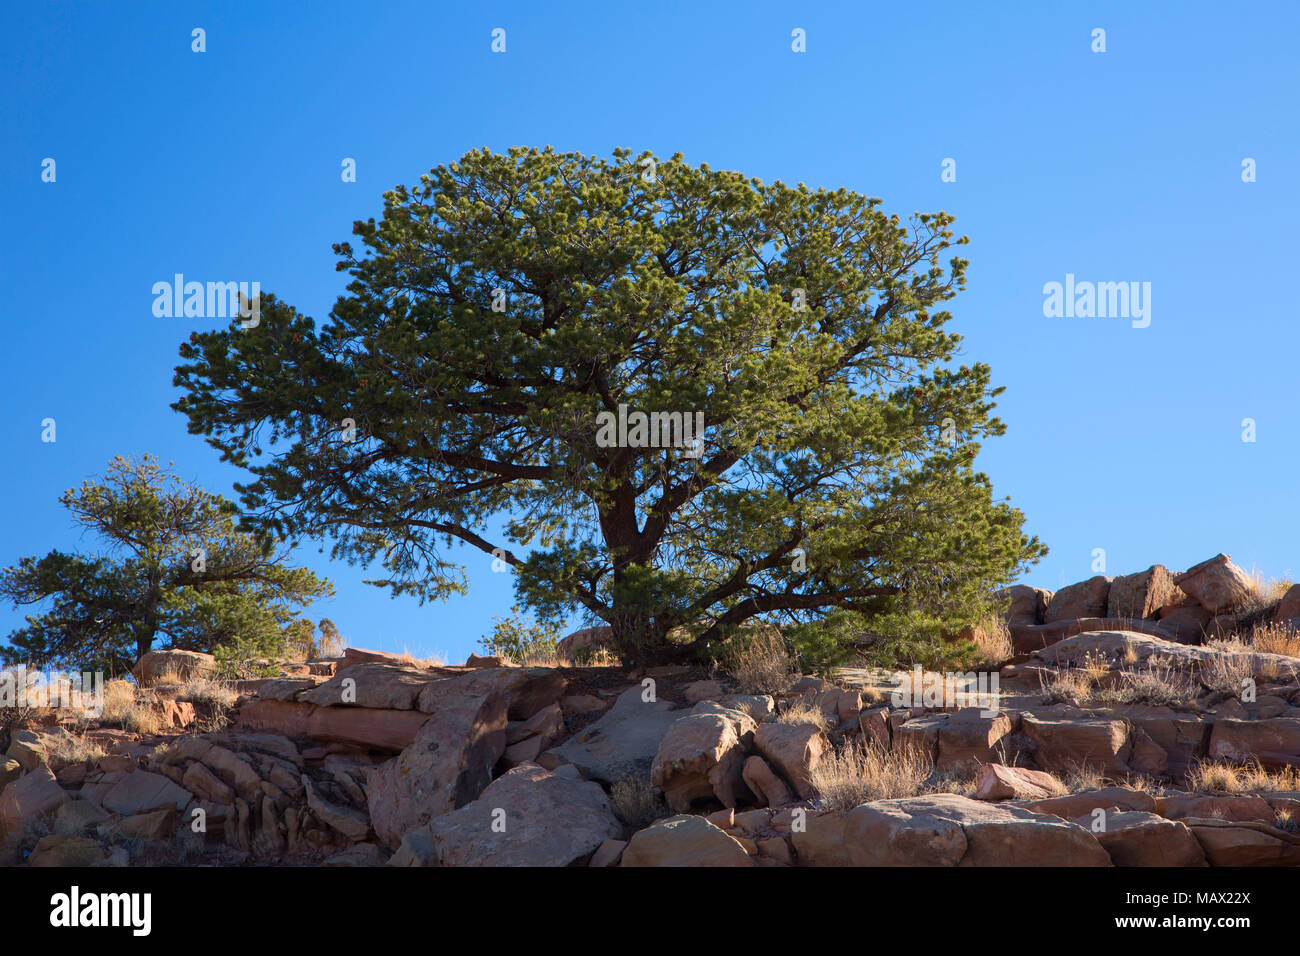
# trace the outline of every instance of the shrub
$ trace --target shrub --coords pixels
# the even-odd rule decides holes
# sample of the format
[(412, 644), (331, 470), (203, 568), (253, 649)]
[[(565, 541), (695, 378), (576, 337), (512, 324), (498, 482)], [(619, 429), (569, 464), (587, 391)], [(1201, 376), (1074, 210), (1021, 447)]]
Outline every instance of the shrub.
[(506, 618), (494, 618), (495, 622), (493, 636), (480, 638), (479, 644), (491, 655), (502, 657), (519, 664), (554, 664), (556, 660), (556, 647), (561, 636), (559, 626), (553, 622), (525, 621), (520, 606), (514, 605)]

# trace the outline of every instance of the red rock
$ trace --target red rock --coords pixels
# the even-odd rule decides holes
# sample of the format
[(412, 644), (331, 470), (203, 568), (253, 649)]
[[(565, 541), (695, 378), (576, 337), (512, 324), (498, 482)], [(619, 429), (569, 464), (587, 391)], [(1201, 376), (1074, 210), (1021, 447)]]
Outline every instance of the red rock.
[(1055, 795), (1060, 788), (1060, 783), (1051, 774), (1017, 767), (1009, 767), (990, 763), (978, 767), (975, 799), (993, 801), (1008, 799), (1044, 799)]
[(623, 853), (621, 865), (625, 867), (746, 867), (754, 865), (753, 860), (738, 841), (699, 816), (681, 815), (659, 821), (634, 835)]
[(1169, 571), (1164, 566), (1156, 564), (1144, 571), (1117, 577), (1112, 582), (1109, 590), (1106, 616), (1113, 619), (1153, 619), (1159, 609), (1175, 601), (1180, 593)]
[(1179, 588), (1213, 615), (1241, 604), (1255, 592), (1254, 579), (1232, 563), (1229, 556), (1221, 553), (1191, 568), (1174, 579)]
[(1098, 575), (1085, 581), (1070, 585), (1056, 592), (1047, 607), (1043, 619), (1045, 624), (1050, 624), (1061, 620), (1087, 618), (1101, 618), (1107, 615), (1108, 597), (1112, 578)]

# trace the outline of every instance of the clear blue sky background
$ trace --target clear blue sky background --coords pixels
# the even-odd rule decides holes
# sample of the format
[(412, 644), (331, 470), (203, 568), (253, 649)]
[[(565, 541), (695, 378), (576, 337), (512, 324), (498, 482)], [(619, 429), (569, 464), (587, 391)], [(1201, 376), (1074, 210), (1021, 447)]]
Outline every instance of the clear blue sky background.
[[(188, 478), (228, 495), (239, 477), (169, 409), (177, 345), (194, 329), (222, 321), (154, 318), (150, 285), (180, 272), (197, 279), (260, 278), (263, 287), (322, 321), (347, 279), (334, 271), (330, 243), (349, 238), (352, 220), (379, 214), (381, 192), (475, 148), (527, 144), (606, 155), (620, 145), (771, 179), (847, 188), (883, 198), (886, 212), (949, 210), (971, 240), (969, 287), (952, 305), (968, 359), (991, 363), (1009, 433), (987, 445), (979, 463), (1053, 551), (1025, 580), (1051, 588), (1090, 576), (1093, 548), (1106, 549), (1108, 574), (1161, 562), (1178, 570), (1221, 550), (1273, 577), (1300, 571), (1296, 478), (1300, 432), (1294, 224), (1300, 219), (1299, 8), (1296, 4), (936, 3), (553, 3), (5, 4), (0, 17), (4, 334), (0, 348), (1, 562), (81, 544), (55, 498), (120, 453), (154, 452)], [(470, 596), (423, 607), (362, 584), (363, 570), (330, 564), (310, 543), (299, 555), (338, 584), (338, 597), (311, 610), (334, 619), (353, 644), (462, 659), (511, 603), (508, 575), (490, 573), (490, 559), (469, 551)], [(1042, 286), (1070, 272), (1082, 279), (1153, 283), (1151, 327), (1135, 330), (1126, 319), (1044, 318)], [(207, 53), (190, 52), (192, 28), (207, 29)], [(492, 28), (507, 29), (507, 53), (490, 52)], [(340, 181), (342, 158), (357, 159), (358, 182)], [(43, 158), (57, 159), (57, 183), (40, 182)], [(57, 443), (40, 442), (43, 418), (57, 419)], [(1241, 182), (1242, 158), (1257, 160), (1258, 182)], [(1107, 53), (1090, 51), (1093, 28), (1107, 30)], [(807, 53), (790, 51), (794, 27), (807, 30)], [(957, 182), (940, 181), (943, 158), (957, 160)], [(7, 607), (0, 611), (0, 634), (22, 623)], [(1257, 421), (1257, 442), (1242, 442), (1242, 419)]]

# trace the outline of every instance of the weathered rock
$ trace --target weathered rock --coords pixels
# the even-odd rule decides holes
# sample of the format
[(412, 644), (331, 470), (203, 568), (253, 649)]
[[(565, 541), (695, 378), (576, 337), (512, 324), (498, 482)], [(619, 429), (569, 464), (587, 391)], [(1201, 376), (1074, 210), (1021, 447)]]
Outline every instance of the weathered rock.
[(1051, 774), (1018, 767), (1009, 767), (992, 763), (980, 765), (977, 775), (975, 799), (993, 801), (1009, 799), (1043, 799), (1051, 797), (1059, 792), (1061, 785)]
[(1114, 865), (1124, 867), (1202, 867), (1208, 865), (1202, 847), (1190, 830), (1180, 822), (1167, 820), (1153, 813), (1138, 811), (1114, 811), (1104, 814), (1104, 828), (1097, 828), (1098, 817), (1089, 816), (1079, 817), (1074, 822), (1090, 831), (1109, 855)]
[(161, 841), (169, 839), (176, 829), (177, 811), (172, 805), (155, 810), (127, 816), (107, 828), (107, 833), (114, 838), (133, 840), (148, 840)]
[(1179, 776), (1186, 774), (1193, 764), (1206, 756), (1212, 723), (1203, 716), (1179, 712), (1167, 707), (1140, 705), (1126, 705), (1113, 708), (1113, 715), (1131, 722), (1137, 738), (1139, 732), (1145, 735), (1159, 747), (1163, 757), (1163, 767), (1149, 764), (1139, 754), (1136, 744), (1131, 765), (1139, 773)]
[(17, 761), (23, 771), (31, 771), (46, 762), (45, 735), (24, 729), (17, 729), (12, 732), (9, 746), (6, 752), (6, 756), (11, 759)]
[(468, 693), (491, 696), (497, 694), (505, 696), (508, 720), (527, 720), (543, 709), (558, 701), (567, 691), (567, 680), (558, 670), (542, 667), (511, 667), (473, 670), (442, 680), (432, 682), (422, 690), (416, 704), (417, 709), (424, 713), (436, 713), (449, 704), (455, 706), (458, 699)]
[(1195, 818), (1185, 821), (1202, 847), (1211, 866), (1239, 867), (1244, 866), (1300, 866), (1300, 838), (1262, 823), (1252, 822), (1237, 822)]
[(847, 867), (853, 865), (845, 835), (847, 816), (835, 810), (805, 810), (801, 808), (790, 808), (802, 812), (801, 825), (797, 828), (786, 824), (785, 814), (789, 813), (793, 823), (793, 813), (786, 811), (773, 817), (770, 825), (782, 835), (789, 833), (795, 854), (797, 865), (804, 867)]
[(1295, 584), (1290, 587), (1281, 600), (1274, 613), (1273, 620), (1277, 622), (1286, 622), (1300, 617), (1300, 584)]
[(413, 710), (422, 690), (432, 682), (447, 679), (424, 669), (386, 662), (371, 661), (354, 664), (315, 688), (297, 695), (299, 700), (320, 706), (351, 706), (395, 710)]
[[(500, 689), (486, 688), (457, 679), (458, 688), (446, 688), (436, 698), (433, 714), (403, 753), (370, 771), (366, 787), (371, 823), (384, 844), (396, 848), (405, 833), (476, 799), (491, 780), (491, 770), (505, 752), (506, 696)], [(481, 671), (476, 674), (514, 673), (522, 668), (505, 671)]]
[(183, 810), (193, 799), (192, 794), (161, 774), (140, 770), (123, 774), (104, 791), (98, 794), (98, 801), (104, 809), (125, 815), (130, 815), (171, 805), (175, 810)]
[(1287, 766), (1300, 767), (1300, 718), (1279, 718), (1264, 720), (1215, 719), (1210, 737), (1209, 752), (1210, 758), (1237, 761), (1258, 760), (1261, 764), (1272, 767)]
[(860, 806), (849, 812), (844, 836), (854, 865), (903, 866), (1110, 866), (1109, 857), (1089, 831), (1066, 821), (1006, 804), (990, 804), (951, 794), (878, 801)]
[(475, 653), (471, 653), (465, 662), (464, 666), (468, 668), (491, 668), (512, 666), (511, 662), (505, 658), (497, 655), (482, 656)]
[(1228, 555), (1221, 553), (1191, 568), (1175, 577), (1175, 582), (1180, 589), (1213, 615), (1240, 605), (1254, 593), (1254, 581), (1247, 573), (1233, 564)]
[(1085, 581), (1070, 585), (1055, 592), (1044, 613), (1043, 622), (1047, 624), (1066, 619), (1095, 618), (1106, 617), (1109, 593), (1112, 578), (1098, 575)]
[(344, 648), (342, 656), (335, 665), (333, 673), (336, 674), (344, 670), (363, 663), (385, 663), (400, 667), (411, 667), (420, 666), (407, 654), (381, 651), (352, 647)]
[(1124, 720), (1090, 718), (1046, 719), (1027, 713), (1022, 718), (1022, 731), (1034, 746), (1035, 760), (1041, 768), (1050, 771), (1068, 771), (1081, 766), (1094, 767), (1108, 777), (1118, 777), (1130, 772), (1127, 760), (1132, 750)]
[(6, 756), (0, 759), (0, 791), (9, 783), (21, 776), (24, 771), (23, 767), (17, 759)]
[(108, 849), (96, 840), (86, 837), (63, 834), (50, 834), (41, 838), (36, 844), (28, 859), (29, 866), (38, 867), (85, 867), (101, 865), (108, 859)]
[(1188, 643), (1198, 642), (1203, 638), (1205, 630), (1211, 618), (1210, 614), (1198, 604), (1191, 603), (1184, 605), (1162, 608), (1159, 614), (1159, 623), (1173, 632), (1177, 641)]
[(1047, 607), (1053, 596), (1053, 592), (1044, 589), (1021, 585), (1014, 585), (995, 592), (995, 599), (1009, 601), (1009, 606), (1001, 615), (1007, 623), (1020, 623), (1034, 625), (1043, 623)]
[(623, 853), (621, 865), (625, 867), (745, 867), (754, 865), (753, 860), (738, 841), (700, 816), (679, 815), (659, 821), (634, 835)]
[(742, 770), (742, 777), (749, 790), (755, 795), (760, 806), (766, 806), (776, 808), (789, 804), (794, 800), (792, 793), (761, 756), (753, 755), (746, 758)]
[(1059, 642), (1082, 633), (1104, 631), (1127, 631), (1149, 635), (1173, 642), (1190, 642), (1171, 627), (1166, 627), (1163, 622), (1102, 617), (1067, 619), (1041, 625), (1010, 624), (1013, 649), (1017, 655), (1029, 654), (1051, 646)]
[(149, 687), (166, 680), (187, 681), (191, 679), (212, 677), (216, 672), (216, 661), (213, 655), (201, 652), (178, 650), (153, 650), (143, 655), (136, 664), (132, 672), (139, 687)]
[(966, 775), (996, 759), (998, 745), (1013, 729), (1013, 720), (1009, 715), (1002, 713), (988, 715), (975, 706), (956, 711), (937, 728), (937, 755), (936, 768), (939, 772)]
[(1271, 825), (1275, 819), (1275, 811), (1264, 797), (1253, 794), (1219, 795), (1199, 794), (1175, 794), (1155, 797), (1155, 811), (1165, 818), (1174, 819), (1208, 818), (1237, 822), (1257, 821)]
[(373, 843), (358, 843), (328, 858), (320, 864), (324, 867), (366, 867), (383, 866), (387, 861), (387, 855), (380, 847)]
[(26, 821), (57, 810), (70, 796), (58, 785), (52, 772), (46, 767), (40, 766), (4, 787), (0, 795), (0, 827), (18, 828)]
[(651, 768), (651, 784), (662, 789), (670, 807), (680, 812), (688, 811), (696, 800), (715, 798), (728, 808), (752, 797), (742, 775), (746, 749), (743, 739), (755, 732), (756, 724), (749, 716), (738, 711), (725, 711), (721, 713), (693, 713), (679, 719), (670, 726), (662, 739)]
[(597, 784), (551, 773), (534, 764), (523, 764), (493, 781), (476, 801), (432, 821), (428, 827), (438, 866), (568, 866), (592, 854), (607, 840), (617, 838), (623, 831), (602, 788)]
[(619, 839), (608, 839), (602, 842), (590, 859), (588, 865), (592, 867), (609, 867), (617, 865), (627, 845), (627, 841)]
[(612, 644), (613, 636), (613, 629), (606, 625), (586, 628), (575, 631), (558, 642), (556, 648), (557, 658), (573, 660), (578, 651), (585, 649), (594, 649), (608, 647)]
[(316, 817), (349, 839), (355, 841), (363, 840), (368, 836), (371, 825), (366, 813), (331, 801), (316, 790), (308, 776), (304, 775), (301, 780), (306, 793), (308, 806)]
[(399, 751), (410, 745), (428, 718), (427, 714), (416, 711), (404, 711), (354, 707), (320, 707), (305, 703), (258, 699), (246, 702), (239, 708), (236, 728), (272, 732), (291, 737), (310, 737), (316, 740), (331, 741), (384, 750)]
[(755, 734), (755, 747), (768, 763), (780, 773), (802, 799), (810, 799), (816, 795), (816, 790), (810, 779), (810, 771), (815, 768), (830, 745), (828, 738), (819, 728), (809, 724), (766, 723), (760, 726)]
[(1049, 814), (1069, 820), (1091, 814), (1095, 809), (1118, 810), (1129, 810), (1143, 812), (1156, 812), (1156, 800), (1146, 792), (1119, 787), (1106, 787), (1026, 803), (1024, 808), (1036, 813)]
[(188, 765), (182, 778), (181, 784), (201, 800), (216, 803), (233, 803), (235, 794), (233, 788), (222, 781), (208, 768), (196, 760)]
[(59, 807), (55, 816), (54, 829), (56, 833), (77, 835), (90, 828), (95, 827), (109, 820), (111, 815), (88, 799), (70, 799)]
[(565, 732), (564, 714), (561, 705), (557, 702), (544, 707), (527, 720), (508, 722), (506, 741), (508, 745), (515, 744), (533, 737), (539, 737), (543, 739), (542, 749), (549, 747), (551, 742), (561, 737)]
[(642, 688), (636, 686), (620, 695), (611, 709), (599, 719), (551, 750), (550, 754), (557, 756), (577, 767), (585, 777), (611, 784), (624, 776), (633, 776), (647, 781), (661, 741), (671, 725), (682, 716), (671, 702), (660, 699), (652, 702), (642, 701)]
[(257, 697), (267, 700), (284, 701), (293, 701), (299, 699), (299, 695), (306, 691), (312, 690), (325, 682), (322, 677), (313, 676), (309, 677), (269, 679), (260, 682), (255, 691)]
[(1159, 609), (1174, 602), (1180, 595), (1172, 576), (1164, 566), (1157, 564), (1143, 571), (1114, 578), (1109, 589), (1106, 616), (1115, 619), (1153, 619)]

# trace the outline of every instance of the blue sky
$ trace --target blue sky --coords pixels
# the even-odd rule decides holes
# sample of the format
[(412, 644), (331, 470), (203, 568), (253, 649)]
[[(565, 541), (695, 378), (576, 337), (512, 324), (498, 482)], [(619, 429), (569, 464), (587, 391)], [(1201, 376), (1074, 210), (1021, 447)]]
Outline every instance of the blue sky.
[[(177, 345), (192, 331), (225, 323), (153, 316), (151, 285), (178, 272), (197, 278), (250, 278), (321, 322), (344, 285), (329, 246), (350, 237), (351, 221), (380, 214), (382, 192), (479, 146), (541, 145), (606, 155), (619, 145), (782, 180), (882, 196), (886, 212), (949, 210), (970, 240), (968, 288), (951, 305), (969, 360), (991, 363), (1009, 433), (987, 444), (979, 463), (1053, 552), (1024, 579), (1050, 588), (1090, 576), (1097, 547), (1111, 575), (1163, 563), (1178, 570), (1221, 551), (1271, 577), (1300, 574), (1296, 481), (1300, 435), (1295, 364), (1300, 342), (1293, 288), (1294, 224), (1300, 216), (1300, 134), (1293, 97), (1300, 84), (1296, 4), (961, 3), (897, 4), (323, 3), (310, 4), (6, 4), (0, 18), (5, 144), (0, 157), (0, 206), (7, 310), (0, 359), (0, 437), (8, 464), (0, 478), (0, 561), (83, 545), (55, 499), (120, 453), (154, 452), (187, 478), (228, 496), (239, 477), (169, 409)], [(332, 565), (308, 542), (299, 557), (337, 582), (338, 597), (310, 611), (333, 618), (353, 644), (462, 659), (511, 603), (508, 575), (490, 573), (490, 559), (469, 551), (470, 595), (425, 607), (362, 584), (363, 569)], [(1047, 318), (1042, 287), (1071, 273), (1081, 280), (1151, 282), (1151, 325), (1135, 329), (1127, 318)], [(2, 608), (0, 634), (21, 625), (22, 612)], [(341, 182), (342, 158), (357, 160), (357, 182)], [(489, 50), (494, 27), (506, 29), (506, 54)], [(792, 29), (806, 30), (807, 53), (791, 52)], [(57, 420), (57, 442), (40, 441), (44, 418)], [(193, 28), (206, 29), (206, 53), (191, 52)], [(55, 183), (40, 179), (45, 157), (57, 161)], [(1257, 182), (1242, 182), (1244, 158), (1256, 160)], [(1094, 28), (1106, 30), (1106, 53), (1092, 52)], [(956, 160), (956, 182), (940, 179), (945, 158)], [(1255, 420), (1256, 441), (1242, 441), (1244, 418)]]

